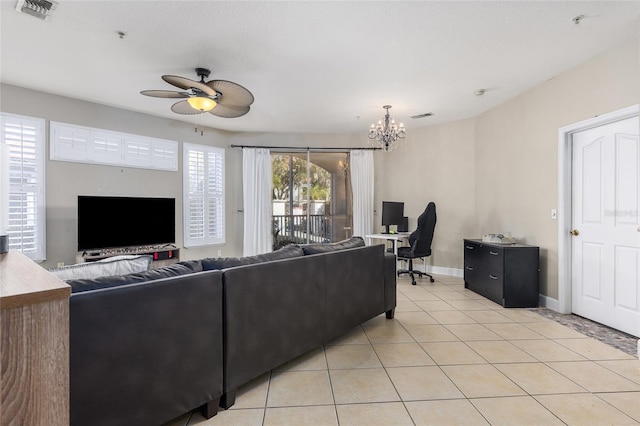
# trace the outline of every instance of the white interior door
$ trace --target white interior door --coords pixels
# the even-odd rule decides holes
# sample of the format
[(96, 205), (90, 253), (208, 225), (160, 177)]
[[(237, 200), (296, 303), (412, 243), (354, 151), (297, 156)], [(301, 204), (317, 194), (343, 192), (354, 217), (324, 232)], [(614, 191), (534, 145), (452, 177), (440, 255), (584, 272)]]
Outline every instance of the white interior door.
[(573, 136), (572, 155), (572, 311), (576, 314), (640, 337), (640, 217), (639, 213), (640, 191), (640, 150), (638, 136), (638, 116), (577, 132)]

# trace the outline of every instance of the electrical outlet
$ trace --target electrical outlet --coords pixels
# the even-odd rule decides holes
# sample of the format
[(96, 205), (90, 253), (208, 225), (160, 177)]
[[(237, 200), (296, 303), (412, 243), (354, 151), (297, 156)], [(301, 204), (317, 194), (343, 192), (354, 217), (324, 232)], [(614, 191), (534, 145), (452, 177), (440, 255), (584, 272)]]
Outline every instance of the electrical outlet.
[(57, 267), (64, 267), (65, 263), (63, 262), (58, 262), (57, 265)]
[(557, 209), (551, 209), (551, 219), (553, 220), (557, 220)]
[(217, 252), (217, 256), (218, 258), (222, 257), (222, 250), (218, 250)]

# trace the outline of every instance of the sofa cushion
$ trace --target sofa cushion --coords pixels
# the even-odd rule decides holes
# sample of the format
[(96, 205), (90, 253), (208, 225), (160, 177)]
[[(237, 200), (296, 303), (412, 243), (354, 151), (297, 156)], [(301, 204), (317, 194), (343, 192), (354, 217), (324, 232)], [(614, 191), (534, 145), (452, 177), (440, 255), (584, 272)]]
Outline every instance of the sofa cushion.
[(87, 262), (56, 268), (49, 269), (49, 272), (64, 281), (83, 279), (92, 279), (107, 276), (122, 275), (144, 271), (148, 270), (153, 259), (151, 255), (124, 255), (107, 258), (96, 262)]
[(104, 288), (115, 287), (128, 284), (139, 283), (188, 274), (203, 271), (201, 261), (195, 260), (178, 263), (159, 268), (130, 274), (114, 276), (108, 276), (91, 279), (79, 279), (66, 282), (71, 286), (72, 293), (76, 293)]
[(202, 265), (204, 270), (214, 270), (265, 262), (276, 260), (285, 259), (304, 256), (304, 252), (299, 245), (291, 244), (273, 252), (252, 256), (238, 257), (210, 258), (202, 259)]
[(355, 236), (348, 239), (341, 241), (333, 243), (313, 244), (305, 244), (300, 246), (306, 255), (323, 253), (365, 246), (363, 238), (358, 236)]

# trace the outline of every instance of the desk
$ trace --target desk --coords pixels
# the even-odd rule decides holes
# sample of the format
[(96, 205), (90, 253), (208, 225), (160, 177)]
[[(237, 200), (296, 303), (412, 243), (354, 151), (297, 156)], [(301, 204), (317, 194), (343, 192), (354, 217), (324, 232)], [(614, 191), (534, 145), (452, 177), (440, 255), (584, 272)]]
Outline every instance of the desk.
[(397, 256), (398, 243), (403, 240), (409, 240), (410, 232), (399, 232), (401, 233), (389, 234), (370, 234), (365, 236), (367, 239), (367, 244), (371, 246), (371, 239), (383, 239), (392, 242), (394, 254)]

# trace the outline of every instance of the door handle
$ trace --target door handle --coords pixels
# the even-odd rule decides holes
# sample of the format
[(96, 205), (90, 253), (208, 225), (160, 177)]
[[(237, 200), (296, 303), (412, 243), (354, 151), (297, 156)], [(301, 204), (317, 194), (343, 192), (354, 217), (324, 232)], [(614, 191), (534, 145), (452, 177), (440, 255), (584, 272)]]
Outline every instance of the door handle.
[(570, 234), (573, 236), (577, 236), (579, 235), (579, 231), (576, 229), (574, 229), (570, 231)]

